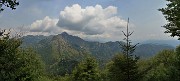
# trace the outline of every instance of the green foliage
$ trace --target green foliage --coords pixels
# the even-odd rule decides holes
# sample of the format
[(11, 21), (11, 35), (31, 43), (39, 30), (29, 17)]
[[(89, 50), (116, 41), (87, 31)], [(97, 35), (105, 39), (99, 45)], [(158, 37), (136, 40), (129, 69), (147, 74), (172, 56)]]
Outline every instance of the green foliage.
[(180, 55), (180, 44), (178, 47), (177, 45), (176, 52), (179, 57)]
[(38, 81), (72, 81), (72, 79), (71, 75), (66, 74), (65, 76), (53, 76), (55, 75), (47, 76), (43, 76), (38, 79)]
[(40, 76), (42, 77), (38, 78), (39, 79), (35, 81), (57, 81), (51, 78), (53, 77), (50, 78), (46, 76)]
[[(160, 64), (160, 65), (152, 69), (148, 74), (147, 76), (146, 74), (146, 79), (143, 81), (171, 81), (169, 74), (170, 74), (170, 69), (169, 68), (165, 68), (164, 64)], [(174, 81), (174, 80), (173, 79), (173, 81)]]
[(9, 39), (5, 40), (0, 40), (0, 71), (1, 69), (0, 74), (0, 80), (3, 81), (9, 81), (7, 80), (11, 81), (15, 80), (17, 77), (15, 73), (16, 70), (20, 68), (19, 63), (18, 56), (19, 58), (18, 50), (19, 49), (17, 49), (20, 44), (19, 40), (12, 39)]
[(99, 81), (109, 81), (109, 71), (108, 66), (109, 68), (112, 62), (108, 62), (110, 63), (107, 63), (106, 67), (102, 68), (101, 68), (100, 72), (101, 80)]
[(58, 81), (72, 81), (72, 76), (67, 74), (66, 75), (62, 77), (63, 76), (60, 77)]
[(177, 69), (175, 67), (175, 54), (173, 50), (164, 50), (160, 52), (157, 55), (151, 59), (151, 63), (150, 65), (152, 66), (151, 70), (148, 71), (143, 80), (144, 81), (180, 81), (178, 80), (177, 79)]
[(21, 48), (21, 51), (19, 53), (20, 57), (19, 58), (19, 64), (21, 64), (19, 70), (17, 70), (19, 73), (20, 75), (18, 76), (23, 78), (24, 79), (20, 81), (28, 81), (26, 80), (30, 81), (34, 81), (38, 79), (39, 78), (41, 78), (41, 76), (44, 76), (44, 71), (45, 71), (43, 62), (41, 61), (39, 56), (31, 49), (26, 49), (22, 50)]
[(13, 10), (17, 8), (15, 7), (19, 5), (19, 2), (15, 0), (0, 0), (0, 12), (4, 10), (5, 9), (1, 7), (5, 6), (11, 8)]
[[(133, 81), (140, 81), (138, 80), (142, 77), (139, 75), (138, 67), (136, 63), (137, 63), (137, 59), (129, 58), (129, 66), (127, 66), (127, 60), (125, 55), (119, 54), (115, 56), (112, 60), (112, 62), (108, 68), (109, 68), (109, 75), (108, 73), (110, 80), (111, 81), (128, 81), (126, 80)], [(131, 77), (128, 77), (129, 76)]]
[(50, 66), (51, 67), (50, 70), (51, 73), (56, 76), (58, 75), (65, 76), (67, 74), (71, 74), (72, 73), (72, 69), (78, 64), (78, 61), (71, 59), (62, 59), (64, 60), (59, 60), (61, 61), (57, 62)]
[(21, 40), (18, 39), (20, 38), (8, 38), (10, 37), (9, 35), (10, 33), (5, 34), (5, 31), (1, 32), (4, 34), (0, 35), (1, 39), (0, 40), (0, 81), (34, 81), (38, 79), (39, 77), (43, 75), (43, 68), (42, 63), (37, 55), (33, 50), (29, 49), (24, 49), (24, 50), (19, 48), (20, 44), (21, 44)]
[(169, 2), (168, 3), (166, 8), (159, 9), (159, 11), (161, 11), (165, 17), (168, 22), (167, 24), (163, 26), (163, 27), (167, 29), (165, 32), (166, 33), (171, 33), (171, 36), (174, 36), (172, 37), (177, 36), (179, 37), (179, 41), (180, 39), (180, 21), (179, 23), (180, 19), (180, 1), (178, 0), (165, 0)]
[(98, 67), (98, 65), (95, 59), (93, 58), (87, 57), (89, 58), (87, 58), (83, 61), (79, 63), (77, 67), (73, 70), (73, 72), (72, 76), (74, 81), (99, 81), (100, 79), (100, 75)]
[(178, 47), (177, 45), (176, 52), (176, 62), (175, 66), (177, 70), (177, 79), (180, 80), (180, 44)]

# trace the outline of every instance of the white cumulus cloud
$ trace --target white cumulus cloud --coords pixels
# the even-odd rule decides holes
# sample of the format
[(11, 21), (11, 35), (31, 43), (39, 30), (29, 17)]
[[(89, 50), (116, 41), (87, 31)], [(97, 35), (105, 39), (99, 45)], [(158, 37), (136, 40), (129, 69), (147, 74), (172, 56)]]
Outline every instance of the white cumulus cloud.
[(52, 32), (56, 30), (57, 29), (59, 28), (56, 26), (56, 25), (58, 21), (58, 19), (52, 19), (47, 16), (42, 20), (37, 20), (30, 25), (30, 31), (35, 32)]
[(65, 7), (65, 9), (64, 10), (60, 12), (60, 15), (59, 20), (57, 24), (60, 28), (63, 28), (69, 30), (78, 31), (82, 32), (87, 35), (94, 35), (103, 34), (109, 32), (113, 32), (120, 28), (121, 28), (125, 27), (126, 23), (127, 22), (117, 16), (117, 7), (111, 6), (106, 7), (108, 8), (104, 8), (100, 5), (92, 6), (88, 6), (84, 8), (77, 4), (73, 4), (75, 5)]
[(63, 11), (60, 11), (59, 18), (60, 19), (53, 19), (48, 16), (47, 16), (41, 20), (37, 20), (33, 22), (30, 26), (31, 27), (26, 28), (26, 30), (30, 31), (29, 34), (46, 34), (44, 35), (53, 34), (59, 34), (64, 31), (69, 33), (70, 34), (78, 36), (85, 39), (89, 39), (97, 41), (100, 39), (109, 41), (110, 40), (117, 40), (121, 37), (118, 37), (123, 33), (120, 31), (124, 30), (121, 28), (125, 28), (127, 23), (126, 21), (119, 17), (117, 11), (117, 7), (111, 6), (104, 8), (100, 5), (92, 6), (88, 6), (84, 8), (77, 4), (73, 4), (75, 5), (65, 7)]

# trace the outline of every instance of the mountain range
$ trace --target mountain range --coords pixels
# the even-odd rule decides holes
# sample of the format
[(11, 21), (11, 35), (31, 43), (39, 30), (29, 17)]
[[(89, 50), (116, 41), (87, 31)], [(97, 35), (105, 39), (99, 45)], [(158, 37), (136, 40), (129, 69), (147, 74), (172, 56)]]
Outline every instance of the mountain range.
[[(98, 58), (110, 58), (117, 53), (121, 52), (121, 46), (118, 44), (123, 43), (122, 41), (110, 42), (102, 43), (98, 42), (86, 41), (82, 39), (81, 38), (76, 36), (70, 35), (68, 33), (64, 32), (62, 33), (57, 35), (43, 36), (44, 35), (34, 36), (30, 35), (26, 36), (23, 37), (23, 42), (22, 46), (29, 47), (29, 46), (33, 46), (35, 48), (39, 48), (38, 46), (44, 47), (53, 46), (60, 46), (58, 51), (61, 51), (63, 49), (70, 47), (70, 48), (75, 50), (79, 52), (82, 51), (84, 51)], [(136, 49), (134, 53), (136, 55), (144, 58), (145, 57), (149, 57), (155, 54), (164, 49), (173, 49), (176, 47), (167, 44), (157, 43), (152, 42), (152, 43), (148, 41), (147, 43), (143, 42), (142, 44), (137, 45)], [(43, 51), (44, 49), (40, 50)], [(67, 51), (69, 51), (68, 49)]]
[[(121, 41), (112, 42), (108, 42), (102, 43), (98, 42), (86, 41), (77, 36), (69, 35), (68, 33), (64, 32), (62, 33), (57, 35), (43, 36), (42, 35), (38, 36), (33, 36), (31, 35), (25, 36), (22, 38), (23, 42), (22, 47), (31, 47), (36, 50), (39, 55), (40, 53), (40, 55), (47, 66), (49, 70), (61, 75), (66, 73), (60, 72), (64, 70), (62, 70), (58, 69), (60, 71), (57, 71), (57, 69), (61, 65), (63, 64), (62, 68), (72, 67), (79, 62), (79, 61), (88, 56), (92, 56), (98, 59), (99, 62), (103, 65), (107, 62), (116, 54), (121, 52), (122, 50), (120, 44), (121, 44), (125, 43)], [(156, 54), (164, 49), (175, 49), (175, 47), (165, 44), (157, 44), (145, 43), (141, 44), (140, 42), (139, 46), (138, 44), (134, 53), (136, 55), (141, 57), (139, 58), (147, 58), (152, 56)], [(67, 72), (69, 72), (72, 70), (68, 69)]]

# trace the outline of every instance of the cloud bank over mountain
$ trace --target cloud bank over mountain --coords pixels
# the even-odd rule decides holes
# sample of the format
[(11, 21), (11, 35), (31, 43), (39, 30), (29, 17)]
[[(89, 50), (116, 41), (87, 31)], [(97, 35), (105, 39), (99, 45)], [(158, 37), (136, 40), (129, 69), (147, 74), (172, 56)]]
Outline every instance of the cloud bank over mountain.
[(37, 20), (33, 22), (29, 27), (25, 29), (30, 31), (29, 32), (28, 34), (39, 34), (41, 31), (41, 34), (47, 33), (52, 34), (58, 34), (65, 31), (66, 32), (79, 36), (86, 39), (98, 39), (96, 38), (103, 39), (118, 39), (117, 35), (118, 36), (121, 35), (122, 28), (125, 28), (127, 23), (126, 21), (119, 17), (117, 11), (117, 7), (111, 6), (104, 8), (100, 5), (92, 6), (87, 6), (84, 8), (82, 8), (79, 4), (75, 4), (71, 6), (66, 6), (63, 11), (60, 11), (59, 18), (55, 19), (51, 18), (48, 16), (41, 20)]
[(38, 0), (40, 1), (34, 0), (17, 0), (21, 3), (16, 10), (5, 9), (0, 15), (0, 28), (5, 29), (9, 29), (9, 28), (21, 30), (23, 30), (18, 27), (24, 27), (23, 29), (26, 33), (23, 35), (49, 35), (62, 33), (64, 31), (70, 34), (78, 36), (84, 39), (95, 41), (118, 41), (124, 38), (121, 31), (125, 30), (127, 18), (130, 17), (130, 31), (135, 31), (130, 39), (134, 41), (155, 40), (177, 40), (177, 37), (172, 38), (168, 34), (164, 34), (165, 28), (161, 27), (162, 26), (167, 23), (167, 22), (162, 13), (156, 9), (165, 7), (166, 1), (160, 0), (150, 0), (146, 1), (142, 0), (104, 0), (66, 0)]

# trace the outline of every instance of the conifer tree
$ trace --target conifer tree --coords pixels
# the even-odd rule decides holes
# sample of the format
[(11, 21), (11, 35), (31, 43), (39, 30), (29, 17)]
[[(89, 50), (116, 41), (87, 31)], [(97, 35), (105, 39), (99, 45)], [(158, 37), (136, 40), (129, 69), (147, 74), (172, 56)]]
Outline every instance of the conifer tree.
[[(113, 61), (113, 63), (109, 69), (110, 75), (110, 79), (114, 81), (139, 81), (139, 80), (141, 76), (139, 74), (138, 69), (137, 62), (139, 58), (139, 57), (136, 56), (132, 54), (134, 51), (137, 44), (135, 45), (130, 44), (132, 43), (130, 39), (129, 38), (133, 33), (134, 32), (129, 32), (128, 26), (129, 22), (129, 17), (128, 19), (127, 26), (127, 30), (126, 34), (124, 31), (122, 31), (124, 35), (127, 38), (124, 38), (125, 42), (125, 43), (120, 44), (122, 48), (122, 52), (123, 54), (122, 56), (120, 55), (115, 56), (112, 61)], [(116, 69), (116, 70), (113, 69), (117, 68)]]
[(129, 17), (128, 19), (127, 25), (127, 29), (126, 33), (122, 31), (125, 37), (124, 39), (126, 42), (126, 44), (121, 44), (122, 48), (123, 54), (125, 54), (126, 60), (126, 64), (125, 65), (127, 68), (126, 77), (126, 81), (135, 81), (135, 79), (138, 79), (138, 73), (137, 68), (138, 68), (136, 64), (139, 58), (138, 57), (133, 55), (132, 53), (135, 51), (135, 46), (136, 48), (137, 44), (135, 45), (130, 44), (132, 43), (130, 39), (129, 38), (133, 33), (134, 32), (129, 32)]

